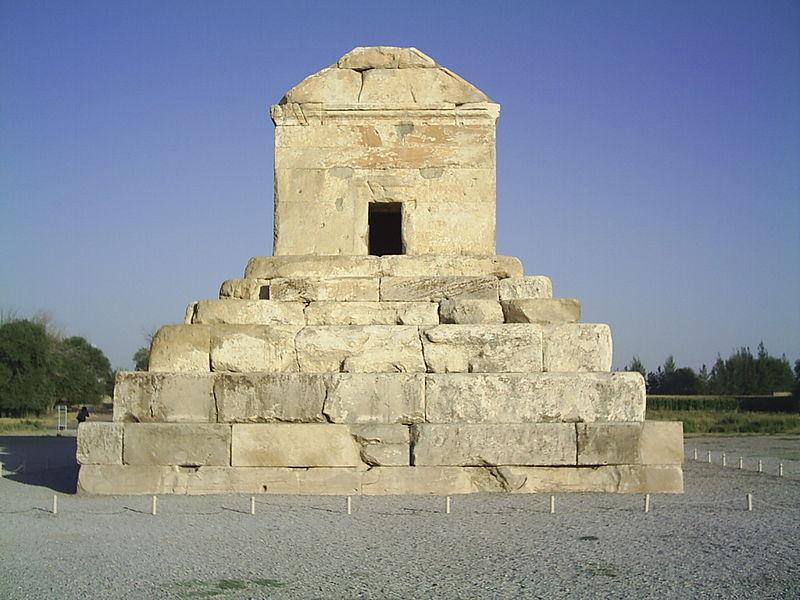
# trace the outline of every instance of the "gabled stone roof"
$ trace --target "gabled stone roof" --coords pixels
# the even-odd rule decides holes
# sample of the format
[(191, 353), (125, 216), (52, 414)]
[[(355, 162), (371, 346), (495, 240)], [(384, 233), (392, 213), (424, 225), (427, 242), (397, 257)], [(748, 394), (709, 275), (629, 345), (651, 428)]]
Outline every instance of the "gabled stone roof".
[(430, 57), (416, 49), (387, 46), (358, 47), (349, 52), (332, 65), (306, 78), (287, 92), (279, 104), (296, 103), (300, 104), (315, 103), (332, 106), (348, 106), (369, 109), (379, 109), (397, 107), (450, 107), (474, 103), (493, 102), (483, 92), (454, 73), (438, 64)]

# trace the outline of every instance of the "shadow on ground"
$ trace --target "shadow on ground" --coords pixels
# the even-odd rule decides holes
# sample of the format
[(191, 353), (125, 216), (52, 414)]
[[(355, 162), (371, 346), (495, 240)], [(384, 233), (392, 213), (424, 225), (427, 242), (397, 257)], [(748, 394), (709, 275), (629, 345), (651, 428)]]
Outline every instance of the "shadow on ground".
[(76, 459), (76, 437), (41, 436), (0, 436), (0, 460), (3, 464), (3, 478), (29, 485), (46, 487), (60, 493), (75, 494), (77, 489), (78, 467)]

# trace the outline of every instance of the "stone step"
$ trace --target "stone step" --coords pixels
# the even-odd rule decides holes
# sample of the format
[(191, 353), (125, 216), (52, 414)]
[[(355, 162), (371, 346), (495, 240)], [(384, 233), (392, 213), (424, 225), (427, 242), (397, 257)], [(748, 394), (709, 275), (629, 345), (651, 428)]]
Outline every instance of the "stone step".
[(455, 276), (486, 275), (502, 278), (523, 276), (522, 263), (516, 257), (500, 256), (453, 256), (431, 255), (356, 256), (338, 255), (285, 255), (256, 257), (251, 258), (245, 270), (245, 278), (265, 279), (284, 278), (370, 277), (395, 276)]
[(79, 429), (77, 458), (81, 464), (194, 467), (207, 466), (321, 468), (345, 467), (358, 468), (416, 466), (503, 467), (528, 466), (681, 465), (683, 454), (682, 424), (678, 422), (614, 423), (442, 424), (414, 424), (255, 423), (240, 424), (177, 423), (83, 423)]
[[(607, 325), (576, 323), (546, 325), (530, 323), (504, 324), (446, 324), (428, 327), (412, 325), (294, 325), (202, 324), (164, 326), (155, 334), (151, 347), (149, 370), (156, 372), (468, 372), (476, 373), (531, 372), (604, 372), (610, 370), (612, 357), (611, 333)], [(270, 301), (227, 301), (265, 303)]]
[(114, 422), (120, 422), (233, 423), (266, 422), (399, 423), (525, 423), (548, 422), (640, 422), (644, 420), (645, 398), (644, 379), (637, 373), (416, 374), (402, 373), (353, 373), (319, 374), (303, 373), (259, 374), (122, 372), (117, 375), (114, 397)]
[(456, 495), (476, 493), (566, 493), (583, 492), (606, 493), (683, 493), (683, 472), (679, 465), (615, 465), (595, 467), (454, 467), (450, 466), (406, 467), (377, 467), (367, 470), (349, 467), (318, 468), (242, 467), (201, 466), (195, 467), (132, 465), (103, 465), (85, 464), (80, 467), (78, 486), (81, 493), (108, 495), (216, 494), (347, 495)]

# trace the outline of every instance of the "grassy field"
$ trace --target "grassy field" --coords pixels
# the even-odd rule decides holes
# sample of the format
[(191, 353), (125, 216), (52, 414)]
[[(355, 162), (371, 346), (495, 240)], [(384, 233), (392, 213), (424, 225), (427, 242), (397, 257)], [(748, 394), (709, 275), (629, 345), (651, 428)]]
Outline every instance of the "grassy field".
[(46, 431), (47, 425), (46, 423), (47, 419), (35, 417), (31, 418), (14, 418), (2, 417), (0, 420), (0, 434), (5, 433), (16, 433), (35, 432), (42, 433)]
[(684, 421), (684, 433), (776, 434), (787, 433), (800, 433), (800, 414), (792, 413), (777, 413), (734, 411), (700, 411), (696, 410), (684, 411), (648, 410), (646, 414), (646, 420), (673, 420)]

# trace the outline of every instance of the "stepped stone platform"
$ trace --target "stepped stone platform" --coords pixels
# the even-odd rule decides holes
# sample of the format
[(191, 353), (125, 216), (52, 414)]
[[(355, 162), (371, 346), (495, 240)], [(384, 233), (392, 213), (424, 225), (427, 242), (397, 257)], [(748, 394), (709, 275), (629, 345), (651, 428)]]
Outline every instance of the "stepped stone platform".
[(361, 47), (294, 87), (271, 112), (276, 126), (275, 255), (251, 258), (242, 278), (225, 280), (217, 298), (190, 303), (183, 324), (163, 326), (153, 338), (148, 371), (117, 374), (113, 423), (83, 423), (78, 433), (79, 486), (85, 492), (101, 494), (430, 494), (574, 492), (682, 492), (682, 423), (645, 421), (645, 382), (639, 373), (612, 372), (612, 338), (608, 325), (580, 322), (580, 302), (553, 296), (553, 285), (547, 276), (525, 275), (519, 259), (495, 255), (495, 123), (500, 109), (479, 90), (413, 48)]

